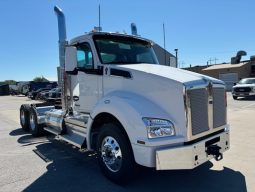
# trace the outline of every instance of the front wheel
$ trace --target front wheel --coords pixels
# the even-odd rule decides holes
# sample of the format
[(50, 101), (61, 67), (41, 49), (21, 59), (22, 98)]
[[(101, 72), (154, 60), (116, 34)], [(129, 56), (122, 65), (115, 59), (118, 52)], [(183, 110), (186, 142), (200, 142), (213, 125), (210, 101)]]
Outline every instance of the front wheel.
[(111, 180), (116, 183), (121, 184), (125, 183), (130, 180), (134, 172), (135, 163), (132, 150), (128, 139), (126, 135), (121, 131), (121, 127), (117, 124), (110, 123), (102, 126), (98, 137), (96, 150), (98, 155), (98, 161), (101, 169), (104, 175)]
[(237, 100), (237, 96), (233, 96), (233, 99), (236, 100)]

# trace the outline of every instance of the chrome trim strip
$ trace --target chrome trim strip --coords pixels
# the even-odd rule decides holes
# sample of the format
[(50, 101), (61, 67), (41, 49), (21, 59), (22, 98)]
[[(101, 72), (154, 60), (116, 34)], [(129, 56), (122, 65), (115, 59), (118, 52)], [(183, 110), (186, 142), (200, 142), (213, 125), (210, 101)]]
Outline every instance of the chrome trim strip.
[(213, 129), (213, 86), (212, 82), (209, 82), (206, 88), (206, 89), (208, 93), (208, 123), (209, 131), (210, 133)]
[(187, 95), (187, 91), (185, 86), (183, 86), (183, 93), (184, 107), (185, 119), (186, 123), (184, 124), (186, 124), (186, 128), (188, 128), (188, 122), (189, 124), (188, 119), (189, 121), (188, 114), (188, 106), (187, 97), (188, 99)]

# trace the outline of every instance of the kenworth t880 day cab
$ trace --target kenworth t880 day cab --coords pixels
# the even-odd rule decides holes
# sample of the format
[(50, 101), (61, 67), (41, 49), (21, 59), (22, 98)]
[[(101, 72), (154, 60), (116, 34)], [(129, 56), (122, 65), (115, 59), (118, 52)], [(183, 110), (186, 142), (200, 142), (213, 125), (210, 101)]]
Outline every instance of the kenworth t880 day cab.
[(66, 39), (65, 18), (62, 10), (55, 6), (55, 12), (58, 18), (59, 34), (60, 82), (62, 89), (62, 107), (58, 107), (41, 104), (22, 105), (20, 109), (20, 120), (23, 130), (29, 130), (35, 136), (39, 136), (45, 131), (55, 134), (58, 138), (66, 141), (78, 147), (96, 151), (100, 168), (105, 175), (114, 182), (121, 182), (131, 177), (136, 164), (155, 168), (159, 170), (182, 169), (192, 169), (214, 158), (218, 160), (223, 159), (223, 152), (229, 149), (229, 131), (227, 120), (225, 85), (222, 81), (195, 73), (158, 64), (157, 59), (152, 48), (152, 41), (131, 35), (101, 32), (91, 32), (68, 41)]

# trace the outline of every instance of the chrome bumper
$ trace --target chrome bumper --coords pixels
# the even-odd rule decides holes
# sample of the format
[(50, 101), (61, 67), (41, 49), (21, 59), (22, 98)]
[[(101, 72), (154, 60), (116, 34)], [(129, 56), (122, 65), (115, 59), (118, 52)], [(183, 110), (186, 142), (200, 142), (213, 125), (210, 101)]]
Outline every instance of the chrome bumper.
[(212, 144), (220, 147), (220, 153), (222, 153), (229, 149), (229, 133), (230, 132), (226, 131), (225, 132), (221, 133), (209, 138), (190, 145), (172, 148), (170, 149), (157, 150), (156, 153), (156, 169), (159, 170), (164, 170), (185, 169), (192, 169), (208, 161), (213, 158), (213, 155), (208, 155), (206, 151), (207, 150), (206, 141), (207, 143), (215, 139), (220, 140)]
[(255, 96), (255, 92), (232, 92), (232, 95), (235, 96), (243, 97), (248, 96)]

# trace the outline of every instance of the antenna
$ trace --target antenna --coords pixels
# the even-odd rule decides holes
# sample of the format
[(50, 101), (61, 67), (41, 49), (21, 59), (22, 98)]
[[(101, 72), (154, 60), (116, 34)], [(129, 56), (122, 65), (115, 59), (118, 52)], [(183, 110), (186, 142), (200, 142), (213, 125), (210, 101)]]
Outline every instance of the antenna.
[(164, 62), (166, 66), (166, 53), (165, 39), (165, 26), (163, 22), (163, 33), (164, 47), (164, 60), (165, 62)]
[(99, 4), (98, 10), (99, 8), (98, 12), (99, 10), (99, 33), (101, 30), (101, 15), (100, 2)]

